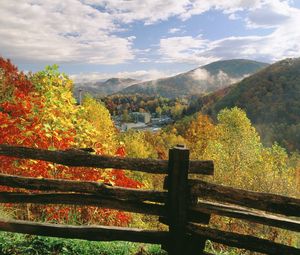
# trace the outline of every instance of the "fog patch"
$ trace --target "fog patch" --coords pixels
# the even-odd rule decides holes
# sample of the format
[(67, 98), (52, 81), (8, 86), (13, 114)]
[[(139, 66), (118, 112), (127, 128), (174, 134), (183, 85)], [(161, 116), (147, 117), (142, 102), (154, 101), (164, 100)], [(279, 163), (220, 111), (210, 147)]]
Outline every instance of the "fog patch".
[(218, 84), (222, 87), (224, 87), (237, 82), (249, 75), (245, 75), (241, 77), (232, 77), (225, 72), (221, 70), (219, 70), (219, 72), (217, 74), (213, 75), (208, 71), (202, 68), (198, 68), (190, 73), (190, 77), (195, 80), (200, 81), (205, 81), (211, 84)]
[(211, 74), (207, 70), (202, 68), (199, 68), (197, 69), (193, 71), (192, 71), (190, 75), (192, 79), (196, 80), (205, 81), (213, 82), (213, 78)]

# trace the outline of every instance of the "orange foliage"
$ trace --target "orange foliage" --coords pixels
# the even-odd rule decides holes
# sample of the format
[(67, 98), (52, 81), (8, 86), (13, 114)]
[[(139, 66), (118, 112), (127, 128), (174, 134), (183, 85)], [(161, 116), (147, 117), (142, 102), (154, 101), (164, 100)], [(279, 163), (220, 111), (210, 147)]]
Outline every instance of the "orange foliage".
[[(57, 149), (62, 150), (71, 148), (75, 143), (76, 130), (71, 128), (65, 129), (58, 129), (49, 136), (43, 128), (44, 123), (40, 115), (45, 106), (42, 98), (36, 91), (32, 83), (28, 77), (11, 64), (11, 62), (0, 57), (0, 91), (7, 97), (0, 99), (0, 144), (18, 145), (21, 146), (48, 149)], [(0, 160), (1, 164), (0, 169), (1, 173), (32, 177), (45, 178), (57, 178), (75, 180), (100, 181), (108, 182), (118, 186), (137, 188), (142, 184), (133, 180), (126, 176), (123, 170), (102, 171), (94, 168), (70, 167), (56, 165), (42, 161), (19, 159), (11, 157), (0, 156)], [(99, 209), (92, 207), (85, 207), (49, 206), (45, 207), (35, 206), (30, 206), (29, 210), (32, 218), (39, 218), (46, 214), (46, 220), (67, 221), (71, 213), (79, 213), (83, 222), (94, 220), (101, 223), (124, 225), (128, 224), (130, 220), (130, 215), (126, 213), (105, 209)], [(125, 151), (122, 147), (117, 149), (115, 155), (120, 156), (125, 156)], [(97, 154), (101, 154), (101, 144), (96, 143), (97, 147), (94, 148)], [(0, 191), (10, 191), (14, 190), (6, 187), (0, 187)]]

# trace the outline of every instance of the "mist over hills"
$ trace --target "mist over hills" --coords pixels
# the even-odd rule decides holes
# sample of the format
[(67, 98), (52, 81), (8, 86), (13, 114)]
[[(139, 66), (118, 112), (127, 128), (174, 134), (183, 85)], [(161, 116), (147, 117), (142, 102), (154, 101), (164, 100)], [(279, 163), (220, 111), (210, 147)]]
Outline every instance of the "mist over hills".
[(173, 98), (192, 95), (195, 94), (205, 94), (223, 88), (244, 78), (260, 70), (268, 65), (268, 64), (251, 60), (237, 59), (235, 60), (227, 60), (214, 62), (212, 63), (175, 76), (134, 84), (118, 92), (124, 94), (134, 94), (136, 93), (148, 95), (159, 95), (164, 97)]
[(231, 89), (209, 107), (206, 111), (214, 116), (222, 109), (237, 106), (245, 110), (248, 116), (261, 135), (264, 143), (270, 145), (276, 140), (291, 151), (296, 149), (300, 150), (300, 58), (295, 59), (286, 59), (273, 64), (233, 85)]
[(247, 76), (252, 74), (268, 65), (268, 64), (251, 60), (238, 59), (234, 60), (229, 60), (219, 61), (194, 69), (190, 71), (173, 76), (149, 81), (141, 82), (137, 80), (128, 78), (112, 78), (105, 81), (87, 82), (75, 84), (74, 92), (77, 97), (79, 89), (92, 95), (98, 95), (103, 96), (117, 93), (124, 94), (133, 94), (156, 95), (171, 98), (181, 97), (196, 94), (204, 94), (212, 92), (225, 87), (242, 79)]
[(77, 98), (78, 96), (79, 90), (81, 90), (85, 93), (88, 93), (92, 95), (99, 95), (103, 96), (115, 93), (129, 86), (138, 82), (140, 82), (138, 80), (129, 78), (111, 78), (105, 81), (86, 82), (80, 83), (75, 83), (74, 89), (74, 93)]

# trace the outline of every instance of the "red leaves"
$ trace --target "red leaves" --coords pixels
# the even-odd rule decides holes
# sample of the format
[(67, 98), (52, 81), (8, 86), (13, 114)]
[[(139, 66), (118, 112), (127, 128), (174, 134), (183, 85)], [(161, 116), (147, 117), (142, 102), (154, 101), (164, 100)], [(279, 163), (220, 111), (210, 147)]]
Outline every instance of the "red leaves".
[(122, 146), (118, 148), (116, 152), (116, 156), (123, 157), (125, 157), (126, 153), (125, 151), (125, 147), (123, 146)]
[(141, 183), (130, 178), (126, 176), (124, 170), (120, 170), (114, 169), (111, 172), (110, 177), (113, 181), (116, 186), (119, 186), (131, 188), (139, 188), (143, 185)]
[[(14, 66), (11, 62), (0, 57), (0, 92), (4, 90), (4, 96), (1, 102), (1, 94), (0, 97), (0, 144), (19, 145), (38, 148), (63, 150), (73, 147), (75, 143), (74, 139), (76, 132), (71, 128), (66, 129), (58, 128), (52, 123), (45, 123), (41, 115), (47, 112), (46, 105), (43, 99), (28, 78)], [(98, 181), (104, 181), (119, 186), (134, 188), (141, 187), (141, 183), (137, 182), (126, 176), (125, 171), (116, 169), (106, 171), (94, 168), (68, 167), (35, 160), (27, 160), (8, 157), (0, 156), (0, 170), (2, 173), (32, 177), (55, 178), (75, 180)], [(96, 221), (103, 224), (127, 225), (130, 220), (130, 215), (126, 213), (107, 209), (101, 209), (93, 207), (43, 206), (31, 205), (30, 210), (30, 215), (36, 219), (46, 216), (47, 220), (63, 222), (68, 221), (73, 214), (79, 214), (82, 222)], [(121, 146), (117, 150), (115, 155), (121, 157), (125, 156), (125, 148)], [(95, 143), (97, 154), (102, 154), (102, 144)], [(13, 190), (5, 187), (0, 187), (1, 191)], [(47, 126), (48, 132), (44, 127)], [(55, 114), (59, 115), (59, 111)]]
[(0, 69), (3, 74), (2, 77), (4, 77), (4, 79), (2, 79), (3, 84), (1, 85), (5, 88), (8, 88), (13, 85), (15, 88), (24, 93), (27, 94), (33, 89), (33, 87), (31, 83), (27, 77), (24, 73), (18, 71), (17, 67), (13, 65), (10, 61), (11, 60), (5, 60), (4, 58), (0, 57)]

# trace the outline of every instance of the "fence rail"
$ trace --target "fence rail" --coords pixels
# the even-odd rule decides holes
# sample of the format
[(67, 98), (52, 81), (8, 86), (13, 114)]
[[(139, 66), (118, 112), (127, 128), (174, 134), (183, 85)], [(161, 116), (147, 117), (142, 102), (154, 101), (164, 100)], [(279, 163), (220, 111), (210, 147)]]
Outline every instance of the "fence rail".
[(207, 201), (199, 201), (191, 210), (196, 211), (203, 213), (214, 214), (234, 218), (241, 219), (252, 222), (261, 224), (293, 231), (300, 232), (300, 222), (296, 220), (291, 219), (277, 215), (273, 215), (262, 211), (249, 208), (232, 205), (228, 205), (215, 202)]
[(167, 192), (165, 191), (145, 190), (128, 188), (118, 187), (99, 182), (84, 181), (64, 180), (61, 179), (33, 178), (17, 176), (2, 174), (0, 174), (0, 185), (4, 185), (9, 186), (15, 188), (23, 188), (33, 190), (51, 191), (68, 192), (74, 192), (92, 194), (96, 194), (99, 196), (118, 199), (124, 199), (132, 201), (140, 201), (142, 200), (154, 202), (165, 202), (167, 196)]
[(230, 246), (244, 249), (248, 249), (252, 251), (259, 252), (272, 255), (286, 254), (287, 255), (300, 255), (300, 250), (296, 248), (266, 240), (248, 235), (244, 235), (235, 233), (228, 232), (192, 224), (188, 224), (187, 229), (190, 233), (194, 235), (200, 239), (204, 237), (216, 242)]
[(268, 254), (300, 254), (300, 249), (262, 239), (257, 237), (228, 232), (210, 228), (209, 223), (212, 214), (234, 218), (293, 231), (300, 233), (300, 199), (271, 194), (248, 191), (211, 183), (201, 180), (189, 179), (189, 173), (208, 175), (213, 175), (213, 161), (189, 161), (189, 150), (182, 146), (173, 148), (169, 152), (169, 160), (135, 159), (94, 155), (80, 150), (58, 151), (51, 151), (29, 148), (0, 145), (0, 155), (19, 158), (41, 160), (71, 166), (126, 169), (151, 173), (167, 175), (163, 191), (123, 188), (97, 182), (36, 178), (0, 174), (0, 185), (22, 189), (22, 192), (0, 192), (0, 203), (16, 203), (86, 205), (160, 216), (159, 221), (169, 226), (169, 231), (151, 231), (139, 229), (114, 227), (94, 226), (75, 226), (0, 219), (0, 230), (13, 232), (69, 238), (74, 238), (98, 241), (109, 241), (118, 240), (161, 244), (164, 249), (171, 255), (180, 255), (208, 254), (204, 251), (206, 239), (222, 244)]
[[(110, 168), (125, 169), (157, 174), (168, 174), (168, 162), (170, 161), (164, 160), (147, 159), (133, 158), (111, 157), (110, 156), (96, 155), (90, 154), (83, 150), (79, 150), (53, 151), (38, 149), (23, 147), (17, 147), (5, 145), (0, 145), (0, 155), (29, 159), (42, 160), (67, 166), (84, 167)], [(209, 161), (190, 161), (189, 173), (208, 175), (213, 175), (213, 162), (208, 160)]]
[(26, 221), (8, 220), (10, 221), (0, 220), (0, 229), (4, 231), (28, 234), (57, 237), (81, 239), (95, 241), (127, 241), (158, 244), (163, 243), (167, 241), (168, 233), (167, 231), (152, 231), (133, 228), (112, 227), (100, 226), (75, 226), (55, 224), (41, 223)]
[(249, 191), (210, 183), (200, 180), (190, 180), (189, 182), (191, 189), (191, 193), (195, 195), (200, 196), (203, 198), (210, 199), (234, 204), (253, 208), (270, 212), (275, 213), (282, 214), (287, 216), (291, 216), (300, 217), (300, 199), (292, 198), (274, 194), (264, 193)]

